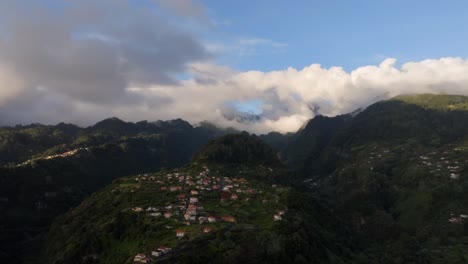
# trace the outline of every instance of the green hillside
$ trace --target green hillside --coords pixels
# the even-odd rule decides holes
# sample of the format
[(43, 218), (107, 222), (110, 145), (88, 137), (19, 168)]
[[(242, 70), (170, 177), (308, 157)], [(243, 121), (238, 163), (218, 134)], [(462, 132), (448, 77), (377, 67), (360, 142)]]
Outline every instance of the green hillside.
[(261, 164), (274, 165), (279, 163), (279, 160), (277, 156), (277, 152), (270, 146), (254, 135), (250, 136), (247, 132), (241, 132), (243, 133), (228, 135), (214, 140), (210, 142), (205, 146), (195, 156), (195, 161), (200, 161), (225, 164), (244, 164), (248, 165), (257, 164)]
[(394, 100), (416, 105), (428, 109), (455, 111), (468, 111), (468, 97), (464, 96), (454, 95), (447, 95), (425, 94), (417, 94), (415, 95), (401, 95), (392, 99)]
[(299, 130), (290, 140), (282, 152), (282, 156), (290, 166), (302, 173), (306, 173), (307, 167), (303, 166), (317, 159), (325, 147), (329, 144), (336, 132), (346, 124), (352, 117), (350, 114), (333, 117), (317, 116), (310, 120), (303, 129)]
[[(310, 195), (297, 192), (291, 187), (275, 183), (276, 179), (288, 178), (288, 171), (280, 164), (271, 148), (252, 136), (244, 133), (239, 135), (229, 135), (210, 142), (200, 151), (193, 162), (181, 168), (121, 178), (84, 201), (81, 205), (58, 219), (54, 224), (47, 238), (45, 260), (49, 263), (132, 263), (138, 253), (149, 255), (162, 246), (172, 250), (159, 256), (153, 256), (152, 260), (159, 263), (201, 263), (205, 262), (216, 263), (344, 263), (352, 256), (351, 234), (328, 210), (317, 203)], [(232, 153), (245, 157), (233, 158)], [(181, 237), (177, 237), (177, 232), (181, 232)]]
[[(400, 96), (373, 104), (360, 113), (334, 117), (316, 116), (295, 134), (282, 135), (278, 133), (258, 136), (242, 133), (214, 138), (233, 130), (219, 130), (209, 124), (193, 127), (184, 121), (127, 123), (113, 118), (84, 129), (70, 125), (51, 127), (36, 125), (0, 130), (9, 135), (0, 149), (0, 154), (14, 150), (16, 163), (0, 168), (1, 245), (0, 260), (4, 251), (15, 254), (27, 263), (132, 263), (137, 254), (156, 254), (150, 262), (163, 263), (413, 263), (468, 263), (468, 122), (467, 97), (461, 96), (423, 94)], [(42, 145), (31, 139), (49, 137), (50, 133), (65, 135)], [(16, 145), (12, 140), (16, 136), (27, 138)], [(42, 258), (30, 253), (42, 248)], [(172, 250), (158, 254), (160, 245)], [(31, 153), (26, 151), (30, 146), (36, 146)], [(73, 205), (78, 206), (58, 217)], [(52, 229), (46, 230), (54, 219)]]
[(450, 105), (465, 104), (467, 97), (453, 96), (420, 95), (399, 97), (372, 105), (337, 132), (335, 136), (317, 159), (306, 165), (310, 167), (307, 182), (322, 200), (330, 205), (340, 218), (347, 219), (350, 227), (361, 235), (362, 240), (361, 244), (366, 248), (358, 259), (360, 263), (464, 263), (468, 261), (468, 171), (468, 112), (457, 106), (457, 110), (453, 110)]
[(0, 161), (8, 161), (8, 164), (0, 167), (0, 261), (20, 260), (34, 254), (49, 226), (55, 217), (78, 205), (87, 196), (112, 182), (113, 179), (135, 173), (143, 173), (161, 169), (178, 167), (190, 161), (194, 153), (210, 140), (229, 131), (204, 124), (195, 128), (181, 119), (169, 121), (128, 123), (112, 117), (87, 128), (80, 128), (74, 125), (60, 124), (56, 126), (35, 125), (0, 128)]

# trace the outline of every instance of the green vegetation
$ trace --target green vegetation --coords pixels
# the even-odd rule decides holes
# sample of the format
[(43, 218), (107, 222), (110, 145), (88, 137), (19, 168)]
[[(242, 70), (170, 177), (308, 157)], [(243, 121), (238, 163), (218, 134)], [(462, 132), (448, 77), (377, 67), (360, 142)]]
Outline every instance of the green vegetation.
[(0, 246), (0, 260), (5, 256), (6, 261), (34, 254), (42, 238), (48, 227), (56, 216), (77, 205), (90, 194), (110, 183), (113, 179), (135, 173), (140, 173), (181, 166), (190, 160), (193, 154), (204, 144), (210, 140), (229, 131), (215, 128), (206, 124), (195, 127), (180, 119), (164, 122), (149, 123), (145, 121), (134, 123), (127, 123), (115, 118), (111, 118), (98, 123), (94, 127), (80, 128), (73, 125), (61, 124), (54, 126), (35, 125), (0, 128), (0, 163), (5, 163), (0, 168)]
[(430, 109), (452, 111), (468, 111), (468, 99), (466, 96), (448, 95), (423, 94), (422, 94), (416, 95), (403, 95), (393, 98), (393, 100), (404, 102), (410, 104), (416, 105), (426, 109)]
[[(156, 262), (199, 263), (237, 263), (241, 261), (248, 263), (344, 263), (351, 258), (353, 246), (348, 229), (325, 208), (318, 203), (308, 194), (297, 192), (293, 188), (275, 183), (288, 178), (289, 173), (279, 162), (271, 148), (254, 136), (243, 133), (239, 135), (228, 135), (207, 144), (195, 157), (193, 162), (181, 168), (118, 179), (101, 191), (88, 198), (78, 207), (57, 219), (48, 235), (44, 259), (50, 263), (74, 262), (79, 263), (131, 263), (137, 253), (148, 254), (161, 246), (172, 248), (171, 252), (156, 258)], [(183, 238), (176, 237), (176, 230), (184, 230)], [(243, 155), (241, 161), (228, 153)], [(205, 233), (203, 229), (210, 226), (211, 232)], [(213, 217), (216, 221), (211, 223), (208, 217)], [(192, 203), (193, 196), (199, 199)], [(218, 161), (221, 154), (226, 157)], [(235, 220), (225, 220), (231, 216)]]
[[(74, 205), (81, 204), (56, 219), (45, 240), (42, 258), (25, 258), (28, 263), (132, 263), (136, 253), (148, 254), (161, 246), (171, 247), (171, 251), (154, 259), (159, 263), (429, 263), (468, 263), (468, 97), (426, 94), (401, 96), (372, 105), (362, 112), (332, 118), (317, 116), (295, 134), (284, 135), (273, 133), (257, 137), (245, 132), (212, 140), (230, 130), (219, 130), (208, 124), (195, 128), (183, 121), (126, 123), (114, 118), (106, 120), (86, 129), (66, 125), (67, 129), (34, 125), (29, 127), (7, 128), (0, 132), (9, 135), (0, 149), (4, 164), (12, 161), (21, 163), (0, 168), (2, 194), (0, 204), (3, 220), (2, 245), (19, 238), (9, 227), (20, 227), (20, 233), (25, 232), (23, 247), (35, 251), (52, 219)], [(52, 133), (65, 134), (41, 145), (28, 138), (47, 138)], [(27, 139), (16, 145), (12, 139), (23, 133)], [(185, 231), (182, 238), (175, 237), (178, 229)], [(27, 152), (29, 144), (35, 147), (31, 154)], [(208, 216), (213, 216), (216, 222), (208, 222)], [(279, 158), (294, 169), (287, 169)]]
[(309, 164), (318, 158), (323, 150), (329, 143), (337, 131), (347, 123), (353, 116), (349, 115), (342, 115), (334, 117), (317, 116), (310, 120), (305, 127), (297, 132), (297, 133), (290, 141), (283, 150), (281, 155), (286, 162), (301, 173), (307, 173), (307, 164)]
[(452, 96), (420, 95), (416, 96), (403, 96), (374, 104), (354, 118), (339, 130), (317, 158), (308, 164), (305, 176), (318, 199), (330, 206), (339, 218), (348, 220), (347, 223), (360, 238), (358, 244), (362, 250), (356, 258), (358, 263), (465, 263), (468, 259), (468, 218), (468, 194), (468, 152), (466, 146), (468, 131), (468, 114), (463, 105), (468, 101), (466, 97)]
[[(250, 263), (293, 263), (296, 259), (312, 263), (329, 262), (333, 259), (342, 264), (347, 256), (342, 254), (343, 247), (352, 245), (347, 240), (337, 241), (335, 235), (331, 235), (331, 230), (345, 230), (339, 227), (339, 221), (314, 202), (312, 198), (296, 192), (289, 187), (278, 185), (270, 185), (258, 180), (269, 174), (284, 174), (284, 171), (273, 171), (269, 168), (258, 165), (252, 166), (227, 167), (214, 164), (203, 167), (201, 163), (195, 162), (179, 169), (117, 179), (110, 185), (87, 199), (78, 207), (58, 219), (54, 224), (47, 239), (46, 258), (48, 263), (88, 263), (92, 257), (95, 263), (132, 263), (133, 257), (139, 253), (148, 254), (161, 246), (172, 248), (171, 252), (161, 257), (153, 258), (159, 262), (198, 263), (208, 261), (212, 263), (237, 263), (241, 260)], [(184, 236), (180, 239), (176, 235), (176, 230), (184, 230)], [(198, 197), (198, 202), (190, 203), (190, 197)], [(214, 188), (218, 185), (225, 186), (228, 191)], [(196, 208), (193, 214), (189, 213), (191, 206)], [(320, 213), (320, 217), (313, 215), (310, 211)], [(216, 222), (210, 222), (208, 217), (216, 218)], [(203, 231), (208, 227), (212, 229), (207, 234)], [(181, 187), (172, 192), (170, 187)], [(279, 217), (278, 221), (273, 220), (275, 215)], [(234, 217), (232, 221), (223, 218)], [(172, 214), (166, 217), (167, 212)]]
[(224, 164), (229, 163), (250, 165), (253, 164), (261, 164), (270, 165), (280, 163), (276, 155), (276, 151), (271, 147), (255, 136), (250, 136), (246, 131), (239, 134), (228, 135), (212, 141), (207, 144), (196, 156), (196, 160), (200, 161), (218, 163)]

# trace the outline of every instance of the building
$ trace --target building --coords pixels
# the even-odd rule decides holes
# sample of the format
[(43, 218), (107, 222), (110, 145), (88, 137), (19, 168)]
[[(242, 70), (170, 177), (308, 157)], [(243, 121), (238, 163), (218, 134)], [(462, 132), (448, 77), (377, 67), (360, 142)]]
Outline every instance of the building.
[(273, 216), (273, 220), (276, 221), (281, 221), (282, 220), (282, 216), (280, 214), (276, 214)]
[(181, 190), (181, 187), (179, 186), (171, 186), (170, 189), (171, 192), (173, 192)]
[(139, 261), (141, 263), (149, 263), (153, 262), (153, 259), (149, 258), (144, 258)]
[(231, 193), (227, 191), (222, 191), (221, 194), (221, 199), (223, 200), (227, 200), (231, 198)]
[(170, 212), (165, 212), (164, 215), (165, 218), (171, 218), (172, 217), (172, 213)]
[(208, 233), (212, 231), (212, 228), (208, 226), (206, 226), (205, 228), (204, 226), (203, 233)]
[(160, 246), (158, 249), (158, 251), (160, 251), (164, 253), (167, 253), (172, 249), (164, 246)]
[(189, 220), (191, 215), (190, 213), (185, 213), (184, 215), (184, 219), (187, 220)]
[(185, 231), (179, 229), (179, 230), (176, 231), (176, 236), (179, 238), (181, 238), (185, 236)]
[(232, 216), (223, 216), (222, 219), (227, 222), (234, 223), (236, 222), (236, 219)]
[(132, 211), (137, 212), (139, 212), (143, 211), (143, 208), (139, 207), (136, 207), (132, 208)]
[(146, 258), (146, 254), (140, 253), (138, 253), (134, 258), (134, 262), (140, 262), (141, 260)]
[(149, 213), (150, 216), (157, 217), (161, 216), (161, 213), (159, 212), (152, 212), (154, 213)]

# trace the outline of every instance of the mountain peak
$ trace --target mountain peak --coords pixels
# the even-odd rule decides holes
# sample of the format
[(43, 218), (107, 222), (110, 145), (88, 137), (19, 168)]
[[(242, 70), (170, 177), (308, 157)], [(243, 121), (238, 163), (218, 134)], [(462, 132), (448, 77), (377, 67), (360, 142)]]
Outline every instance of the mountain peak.
[(405, 103), (412, 104), (419, 106), (426, 109), (443, 110), (455, 110), (468, 111), (468, 97), (460, 95), (433, 94), (408, 94), (406, 95), (399, 95), (389, 100), (392, 101), (400, 101)]
[(251, 135), (245, 131), (239, 134), (233, 134), (227, 135), (212, 141), (209, 143), (196, 155), (195, 160), (222, 163), (234, 163), (257, 164), (265, 164), (273, 165), (279, 162), (276, 151), (270, 146), (265, 143), (255, 135)]

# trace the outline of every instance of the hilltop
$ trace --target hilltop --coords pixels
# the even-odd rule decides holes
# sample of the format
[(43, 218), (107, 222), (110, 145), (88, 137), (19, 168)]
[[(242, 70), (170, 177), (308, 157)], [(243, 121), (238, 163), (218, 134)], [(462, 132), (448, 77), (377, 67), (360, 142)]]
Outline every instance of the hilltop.
[(412, 95), (402, 95), (394, 97), (392, 100), (399, 101), (419, 106), (428, 109), (457, 111), (468, 111), (468, 97), (464, 96), (456, 95), (447, 95), (425, 94), (416, 94)]
[(277, 152), (270, 146), (254, 135), (250, 136), (247, 132), (241, 132), (243, 133), (229, 135), (213, 140), (207, 144), (196, 154), (195, 159), (196, 161), (200, 161), (216, 163), (225, 163), (248, 164), (250, 165), (255, 164), (278, 165), (280, 161), (277, 157)]
[[(135, 261), (190, 263), (237, 263), (241, 262), (250, 263), (334, 262), (341, 263), (350, 258), (352, 245), (350, 234), (331, 213), (308, 195), (299, 193), (290, 186), (275, 183), (275, 179), (287, 178), (289, 172), (279, 164), (270, 147), (254, 136), (243, 133), (239, 135), (229, 135), (208, 143), (196, 156), (193, 162), (180, 168), (126, 177), (116, 180), (110, 185), (87, 199), (78, 207), (57, 220), (50, 231), (46, 248), (47, 261), (51, 263), (75, 262), (80, 263), (131, 263)], [(219, 155), (227, 153), (245, 154), (245, 159), (232, 158), (228, 155), (219, 161)], [(250, 155), (252, 151), (260, 156)]]

